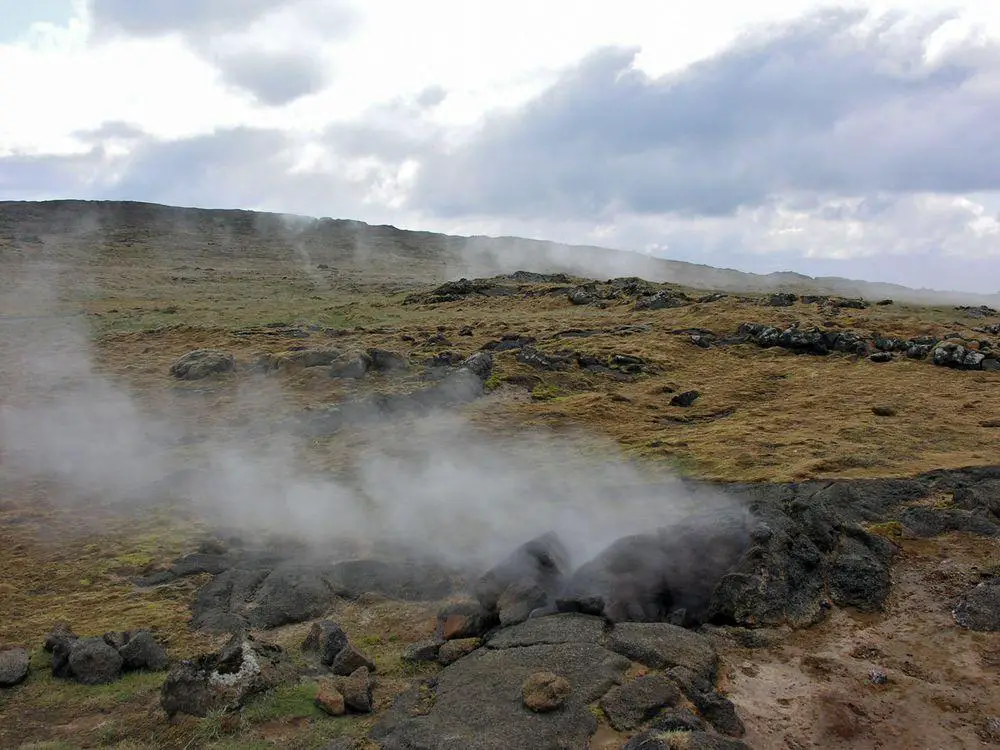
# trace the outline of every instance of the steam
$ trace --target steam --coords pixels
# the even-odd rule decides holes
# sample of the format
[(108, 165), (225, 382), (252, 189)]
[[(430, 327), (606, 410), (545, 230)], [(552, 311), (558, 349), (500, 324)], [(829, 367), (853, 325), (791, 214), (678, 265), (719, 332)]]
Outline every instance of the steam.
[[(646, 478), (597, 438), (571, 440), (533, 431), (506, 438), (488, 435), (457, 414), (441, 412), (396, 423), (366, 426), (369, 437), (377, 437), (343, 476), (308, 469), (302, 438), (273, 429), (289, 411), (276, 380), (254, 380), (243, 374), (231, 410), (190, 425), (167, 409), (154, 409), (113, 376), (99, 370), (82, 322), (53, 315), (19, 323), (2, 321), (4, 403), (0, 407), (0, 445), (3, 472), (8, 478), (54, 480), (70, 490), (69, 498), (82, 506), (97, 501), (131, 506), (184, 499), (204, 518), (239, 533), (291, 535), (318, 552), (343, 539), (372, 543), (389, 542), (448, 563), (488, 565), (531, 537), (554, 529), (570, 547), (575, 563), (584, 561), (621, 536), (667, 525), (696, 507), (726, 502), (714, 496), (694, 496), (675, 481), (651, 486)], [(17, 292), (7, 291), (0, 299), (3, 310), (13, 309)]]

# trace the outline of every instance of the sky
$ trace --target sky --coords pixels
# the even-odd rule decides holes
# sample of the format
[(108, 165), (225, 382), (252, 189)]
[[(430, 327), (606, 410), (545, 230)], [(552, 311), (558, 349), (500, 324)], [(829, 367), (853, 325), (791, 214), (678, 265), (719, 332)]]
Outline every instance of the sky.
[(762, 0), (754, 3), (557, 0), (490, 3), (461, 0), (69, 0), (0, 1), (0, 200), (67, 198), (138, 200), (210, 208), (244, 208), (340, 218), (457, 234), (513, 235), (617, 248), (760, 273), (782, 270), (977, 292), (1000, 291), (1000, 5), (992, 0), (816, 3), (811, 0)]

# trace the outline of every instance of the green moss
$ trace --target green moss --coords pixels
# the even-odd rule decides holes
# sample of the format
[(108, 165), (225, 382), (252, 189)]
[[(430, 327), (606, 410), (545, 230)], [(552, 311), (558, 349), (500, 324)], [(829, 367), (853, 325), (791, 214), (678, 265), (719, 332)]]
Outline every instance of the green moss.
[(554, 400), (563, 396), (564, 392), (556, 386), (542, 383), (534, 387), (531, 394), (534, 400)]
[(294, 685), (282, 686), (258, 696), (243, 709), (243, 719), (253, 725), (284, 718), (317, 717), (326, 716), (313, 704), (319, 688), (316, 682), (305, 681)]

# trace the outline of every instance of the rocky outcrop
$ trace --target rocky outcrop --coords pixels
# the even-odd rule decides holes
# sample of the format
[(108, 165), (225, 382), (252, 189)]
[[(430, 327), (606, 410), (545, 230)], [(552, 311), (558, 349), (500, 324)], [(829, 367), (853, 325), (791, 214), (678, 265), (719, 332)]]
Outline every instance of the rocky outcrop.
[(196, 380), (203, 379), (215, 374), (231, 372), (235, 369), (235, 360), (233, 356), (225, 352), (209, 349), (199, 349), (187, 353), (174, 362), (170, 369), (170, 374), (175, 378), (182, 380)]
[(201, 656), (194, 660), (180, 662), (171, 669), (160, 691), (160, 705), (169, 717), (181, 713), (202, 717), (213, 711), (221, 710), (230, 711), (238, 709), (252, 696), (296, 679), (296, 671), (280, 647), (259, 641), (247, 634), (240, 633), (233, 636), (218, 652)]
[(22, 648), (17, 648), (0, 651), (0, 688), (12, 687), (21, 683), (27, 678), (29, 673), (30, 659), (28, 652)]
[(123, 672), (142, 670), (149, 671), (161, 671), (167, 668), (170, 660), (165, 649), (148, 630), (110, 632), (100, 636), (79, 638), (67, 623), (58, 623), (45, 640), (44, 649), (52, 655), (51, 670), (54, 677), (74, 680), (80, 683), (90, 685), (110, 683), (119, 678)]
[(569, 572), (569, 554), (562, 542), (555, 534), (550, 532), (528, 542), (482, 576), (475, 585), (475, 595), (486, 612), (495, 613), (499, 623), (505, 627), (526, 620), (533, 611), (546, 607), (562, 585), (565, 577)]

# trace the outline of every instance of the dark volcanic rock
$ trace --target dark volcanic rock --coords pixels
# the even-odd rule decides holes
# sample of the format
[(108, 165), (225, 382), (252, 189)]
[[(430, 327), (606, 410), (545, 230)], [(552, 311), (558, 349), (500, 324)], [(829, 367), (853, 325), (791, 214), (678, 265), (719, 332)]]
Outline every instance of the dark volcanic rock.
[(218, 652), (202, 656), (195, 660), (179, 662), (170, 671), (161, 689), (160, 704), (169, 717), (182, 713), (202, 717), (215, 710), (235, 710), (242, 706), (249, 697), (294, 680), (297, 673), (280, 647), (255, 640), (248, 635), (236, 634)]
[(690, 407), (700, 396), (700, 392), (695, 390), (691, 390), (674, 395), (670, 401), (671, 406)]
[(862, 611), (871, 612), (880, 610), (889, 593), (891, 583), (889, 570), (892, 559), (892, 545), (884, 538), (853, 529), (845, 529), (839, 548), (831, 559), (828, 576), (830, 594), (836, 605), (855, 607)]
[(893, 361), (894, 355), (889, 351), (881, 351), (870, 355), (869, 360), (875, 363), (885, 363)]
[(777, 293), (770, 296), (767, 301), (767, 305), (778, 307), (785, 307), (794, 305), (798, 299), (797, 295), (790, 293)]
[(347, 708), (358, 713), (372, 713), (374, 706), (373, 694), (374, 686), (374, 681), (367, 667), (362, 666), (337, 683), (338, 690), (342, 693)]
[(330, 367), (329, 373), (331, 377), (346, 379), (359, 379), (364, 377), (371, 367), (371, 358), (366, 354), (356, 354), (333, 363)]
[(429, 562), (411, 561), (351, 560), (335, 564), (329, 568), (326, 578), (336, 595), (348, 598), (356, 598), (367, 593), (375, 593), (393, 599), (408, 601), (437, 600), (446, 597), (455, 590), (454, 571), (441, 565)]
[(714, 680), (718, 659), (715, 649), (706, 637), (692, 631), (667, 623), (651, 623), (625, 622), (616, 624), (608, 636), (608, 648), (654, 669), (667, 669), (677, 666), (685, 667), (708, 680)]
[(612, 621), (662, 621), (671, 619), (688, 626), (705, 621), (716, 584), (739, 560), (748, 546), (751, 520), (742, 510), (701, 513), (688, 517), (656, 533), (635, 535), (621, 539), (574, 572), (556, 598), (559, 611), (574, 611), (603, 616)]
[(417, 642), (408, 646), (401, 657), (404, 662), (433, 662), (437, 660), (439, 652), (442, 646), (442, 641), (434, 639)]
[(305, 653), (317, 656), (322, 664), (328, 666), (332, 665), (338, 654), (348, 646), (348, 638), (346, 634), (338, 624), (329, 620), (323, 620), (313, 624), (302, 644), (301, 649)]
[(568, 357), (555, 356), (538, 350), (532, 346), (526, 346), (518, 350), (516, 357), (518, 361), (534, 368), (548, 371), (557, 370), (563, 370), (569, 368), (572, 363), (572, 359)]
[(444, 640), (461, 639), (483, 636), (499, 624), (499, 618), (496, 611), (487, 610), (478, 602), (462, 602), (449, 605), (439, 612), (437, 620), (436, 636)]
[(687, 296), (680, 293), (665, 290), (661, 290), (653, 295), (642, 297), (635, 302), (635, 310), (656, 310), (681, 307), (690, 304), (691, 300)]
[(542, 645), (554, 645), (570, 643), (581, 643), (600, 644), (604, 634), (605, 621), (599, 617), (574, 613), (567, 613), (535, 617), (517, 625), (499, 630), (487, 642), (487, 648), (507, 648)]
[(596, 285), (586, 285), (577, 287), (568, 292), (567, 296), (570, 302), (575, 305), (586, 305), (595, 303), (599, 298), (596, 289)]
[(229, 372), (235, 369), (235, 360), (232, 355), (216, 350), (202, 349), (189, 352), (178, 359), (170, 368), (170, 374), (175, 378), (185, 380), (195, 380), (202, 379), (214, 374)]
[(376, 672), (376, 667), (374, 662), (351, 645), (348, 644), (337, 654), (330, 665), (332, 672), (337, 675), (349, 676), (358, 670), (364, 668), (371, 672)]
[(953, 343), (943, 343), (935, 347), (932, 352), (932, 360), (934, 365), (966, 370), (976, 370), (981, 368), (985, 355), (980, 352), (970, 349), (961, 344)]
[(169, 664), (169, 657), (164, 647), (156, 640), (151, 632), (146, 630), (141, 630), (131, 634), (126, 643), (118, 649), (123, 661), (123, 670), (139, 670), (160, 671), (166, 669)]
[(267, 629), (304, 621), (320, 616), (329, 607), (335, 596), (333, 588), (324, 575), (324, 571), (318, 567), (302, 565), (286, 564), (269, 573), (255, 593), (252, 600), (253, 606), (248, 608), (246, 616), (252, 627)]
[(745, 733), (745, 727), (738, 715), (734, 704), (729, 700), (715, 691), (696, 693), (689, 696), (702, 716), (719, 732), (734, 737), (742, 737)]
[(979, 631), (1000, 631), (1000, 579), (994, 578), (982, 582), (963, 597), (953, 611), (954, 620), (961, 626), (970, 630)]
[(200, 589), (192, 605), (192, 613), (191, 628), (214, 632), (230, 632), (247, 627), (248, 622), (244, 615), (247, 604), (262, 582), (271, 572), (269, 568), (251, 569), (233, 568), (222, 573)]
[(650, 729), (659, 732), (675, 732), (679, 731), (688, 732), (704, 731), (709, 729), (707, 723), (687, 709), (667, 709), (659, 714), (650, 724)]
[(402, 355), (398, 353), (382, 349), (373, 348), (368, 350), (367, 354), (373, 370), (380, 372), (392, 373), (407, 369), (408, 365), (406, 358)]
[(27, 650), (20, 648), (0, 651), (0, 687), (11, 687), (19, 684), (27, 678), (29, 672), (30, 658)]
[(751, 750), (749, 745), (741, 741), (699, 731), (684, 732), (683, 738), (680, 745), (676, 743), (677, 738), (670, 733), (659, 730), (650, 730), (633, 736), (626, 744), (622, 746), (622, 750), (676, 750), (679, 746), (685, 750)]
[(609, 691), (601, 700), (600, 705), (613, 728), (619, 731), (626, 731), (634, 729), (653, 718), (664, 709), (675, 705), (681, 700), (681, 692), (673, 682), (661, 676), (644, 676)]
[(123, 664), (123, 659), (116, 649), (105, 642), (103, 638), (92, 637), (75, 640), (70, 648), (68, 664), (71, 676), (78, 682), (91, 685), (108, 683), (114, 681), (120, 674)]
[[(528, 748), (546, 750), (586, 747), (598, 723), (587, 706), (619, 681), (629, 665), (628, 660), (593, 644), (571, 643), (503, 649), (481, 649), (445, 668), (434, 681), (414, 687), (399, 697), (391, 710), (385, 714), (372, 731), (372, 737), (386, 749), (429, 750), (448, 747), (457, 750), (495, 750), (499, 748)], [(538, 713), (524, 709), (522, 689), (525, 681), (537, 672), (549, 672), (566, 679), (572, 690), (559, 710)]]
[(51, 653), (59, 646), (76, 640), (78, 637), (67, 622), (57, 622), (50, 633), (46, 637), (43, 648), (46, 652)]
[(437, 661), (441, 664), (447, 666), (470, 654), (481, 646), (482, 642), (480, 638), (473, 637), (449, 640), (442, 643), (438, 650)]
[(485, 610), (498, 613), (501, 624), (508, 625), (527, 619), (532, 610), (545, 606), (549, 598), (558, 591), (569, 568), (569, 554), (555, 533), (547, 533), (522, 545), (507, 558), (485, 573), (475, 584), (475, 595)]

